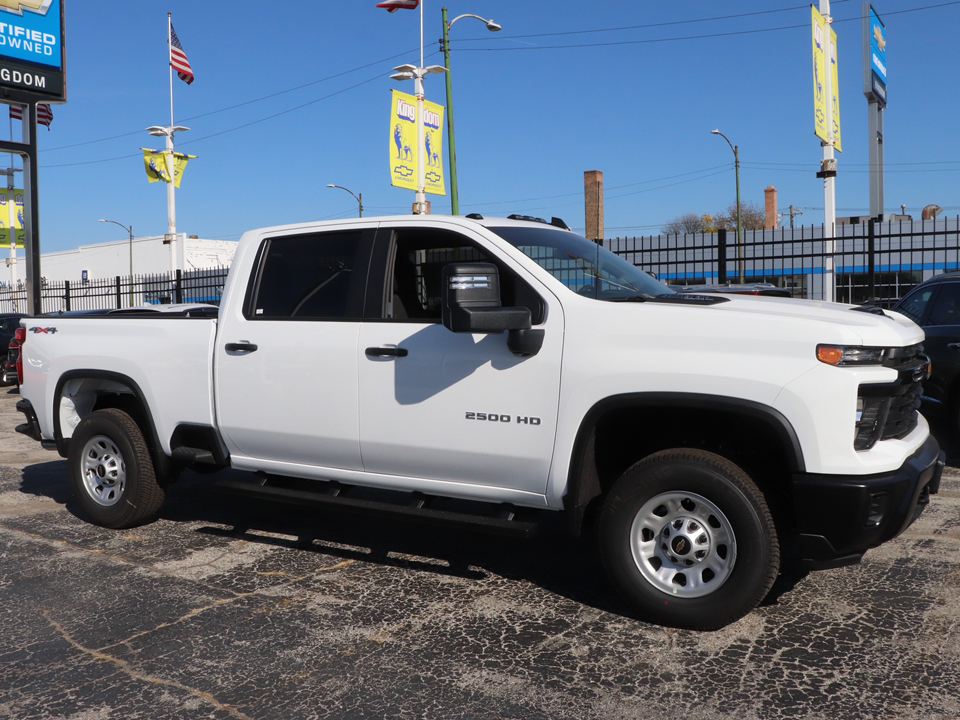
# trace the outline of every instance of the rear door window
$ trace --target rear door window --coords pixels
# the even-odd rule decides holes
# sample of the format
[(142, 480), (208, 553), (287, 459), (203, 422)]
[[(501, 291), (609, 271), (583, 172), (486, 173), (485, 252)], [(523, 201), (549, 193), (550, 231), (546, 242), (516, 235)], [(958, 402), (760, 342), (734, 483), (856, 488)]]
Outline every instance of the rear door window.
[(364, 256), (368, 255), (363, 231), (337, 231), (331, 232), (304, 234), (269, 239), (263, 248), (256, 288), (246, 314), (249, 319), (282, 320), (359, 319), (362, 315), (367, 263)]

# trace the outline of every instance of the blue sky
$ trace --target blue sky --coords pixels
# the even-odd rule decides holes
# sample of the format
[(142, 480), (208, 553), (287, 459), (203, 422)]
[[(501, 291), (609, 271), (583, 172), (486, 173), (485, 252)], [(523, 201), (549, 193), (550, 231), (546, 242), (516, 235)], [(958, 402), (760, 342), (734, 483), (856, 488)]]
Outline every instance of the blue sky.
[[(724, 210), (735, 198), (733, 155), (723, 139), (709, 133), (717, 127), (740, 147), (742, 201), (763, 205), (765, 186), (777, 187), (781, 212), (793, 205), (803, 210), (797, 223), (823, 222), (823, 184), (815, 176), (823, 152), (814, 133), (809, 5), (790, 0), (652, 3), (611, 1), (425, 0), (426, 64), (440, 64), (441, 8), (495, 19), (504, 30), (491, 34), (475, 19), (457, 21), (451, 32), (461, 213), (557, 215), (578, 230), (584, 228), (583, 172), (604, 171), (606, 236), (653, 235), (677, 215)], [(133, 226), (136, 235), (162, 234), (166, 227), (166, 193), (161, 183), (148, 185), (139, 148), (163, 145), (143, 129), (170, 122), (165, 18), (168, 10), (197, 78), (190, 87), (174, 78), (176, 122), (192, 129), (177, 136), (177, 149), (200, 157), (190, 163), (177, 196), (178, 231), (206, 238), (232, 240), (254, 227), (353, 216), (358, 206), (346, 192), (325, 187), (331, 182), (363, 194), (365, 215), (408, 213), (414, 193), (390, 186), (390, 89), (413, 93), (413, 83), (390, 80), (393, 66), (419, 60), (419, 12), (377, 10), (374, 0), (298, 3), (230, 2), (67, 0), (68, 104), (55, 107), (52, 129), (39, 128), (40, 236), (43, 253), (127, 238), (119, 227), (96, 222), (103, 217)], [(949, 214), (960, 214), (960, 42), (960, 3), (941, 0), (877, 0), (873, 5), (886, 25), (889, 105), (885, 115), (886, 211), (919, 215), (922, 207), (935, 202)], [(838, 155), (837, 215), (869, 213), (867, 106), (863, 93), (861, 1), (833, 0), (832, 10), (839, 39), (840, 100), (844, 151)], [(426, 99), (445, 104), (444, 77), (426, 78)], [(429, 196), (435, 213), (449, 212), (449, 197)]]

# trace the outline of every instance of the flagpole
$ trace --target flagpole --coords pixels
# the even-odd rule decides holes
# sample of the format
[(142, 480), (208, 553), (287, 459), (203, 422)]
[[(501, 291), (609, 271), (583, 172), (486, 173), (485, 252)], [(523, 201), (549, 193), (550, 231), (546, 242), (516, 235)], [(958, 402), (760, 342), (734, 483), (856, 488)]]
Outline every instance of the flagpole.
[(423, 80), (424, 58), (424, 0), (419, 3), (420, 13), (420, 60), (419, 69), (415, 81), (415, 92), (417, 103), (417, 121), (416, 125), (418, 149), (418, 175), (416, 197), (416, 207), (415, 214), (426, 214), (425, 187), (425, 133), (423, 120), (425, 96)]
[(175, 186), (174, 179), (175, 165), (173, 131), (174, 123), (174, 102), (172, 48), (172, 13), (168, 12), (168, 58), (170, 101), (170, 127), (165, 137), (165, 142), (167, 170), (170, 179), (167, 188), (168, 222), (167, 234), (171, 250), (172, 269), (174, 274), (178, 268), (177, 257), (176, 216)]
[[(14, 155), (10, 152), (10, 167), (7, 176), (7, 192), (6, 218), (2, 218), (4, 224), (9, 226), (8, 231), (10, 235), (10, 268), (11, 298), (13, 302), (13, 312), (17, 311), (16, 295), (17, 271), (16, 263), (17, 259), (15, 222), (11, 222), (11, 206), (15, 212), (14, 197)], [(13, 140), (13, 123), (8, 111), (11, 143)]]

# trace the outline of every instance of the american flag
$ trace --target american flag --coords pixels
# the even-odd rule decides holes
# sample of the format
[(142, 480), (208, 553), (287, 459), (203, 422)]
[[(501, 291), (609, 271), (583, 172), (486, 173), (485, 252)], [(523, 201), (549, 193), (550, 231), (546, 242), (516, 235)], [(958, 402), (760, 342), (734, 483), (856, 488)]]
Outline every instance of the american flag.
[(194, 81), (194, 74), (176, 33), (171, 23), (170, 30), (170, 63), (177, 72), (179, 78), (189, 85)]
[(419, 4), (419, 0), (384, 0), (375, 6), (377, 7), (386, 9), (392, 13), (399, 9), (416, 9)]
[[(37, 122), (50, 128), (53, 118), (53, 113), (50, 105), (45, 103), (37, 103)], [(22, 107), (18, 105), (11, 105), (9, 113), (11, 119), (19, 120), (23, 119)]]

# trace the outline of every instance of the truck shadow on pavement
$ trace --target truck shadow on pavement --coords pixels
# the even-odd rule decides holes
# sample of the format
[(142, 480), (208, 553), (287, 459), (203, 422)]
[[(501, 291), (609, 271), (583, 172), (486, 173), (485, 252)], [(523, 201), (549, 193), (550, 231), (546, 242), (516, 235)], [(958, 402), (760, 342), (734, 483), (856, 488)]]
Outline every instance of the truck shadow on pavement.
[[(311, 508), (241, 498), (219, 492), (209, 478), (186, 473), (181, 481), (170, 488), (162, 518), (174, 522), (204, 523), (194, 532), (308, 553), (324, 554), (335, 558), (454, 577), (480, 582), (493, 578), (530, 583), (546, 591), (600, 611), (635, 620), (646, 621), (621, 600), (606, 577), (590, 532), (577, 539), (568, 533), (563, 513), (543, 511), (538, 516), (539, 533), (531, 538), (505, 537), (465, 528), (440, 527), (409, 519), (366, 515), (324, 508)], [(791, 568), (785, 570), (761, 605), (776, 606), (780, 597), (794, 589), (807, 573)]]
[(224, 471), (208, 478), (187, 473), (169, 491), (161, 518), (175, 522), (203, 523), (195, 531), (202, 534), (232, 538), (296, 551), (322, 554), (335, 558), (454, 577), (480, 582), (494, 576), (518, 582), (529, 582), (548, 591), (607, 612), (634, 618), (627, 606), (621, 603), (608, 583), (588, 538), (572, 538), (566, 531), (562, 513), (542, 512), (538, 517), (539, 533), (532, 538), (506, 537), (466, 528), (436, 526), (414, 520), (254, 500), (221, 493), (211, 483), (221, 475), (234, 477), (234, 471)]
[(59, 460), (26, 466), (23, 470), (20, 491), (27, 494), (39, 497), (46, 497), (61, 505), (67, 505), (69, 510), (73, 512), (69, 505), (73, 504), (73, 495), (67, 480), (67, 465), (65, 460)]
[[(183, 530), (175, 529), (189, 546), (191, 533), (230, 539), (400, 569), (456, 577), (480, 583), (495, 578), (530, 584), (594, 609), (643, 621), (619, 598), (605, 576), (590, 535), (575, 539), (567, 533), (564, 514), (545, 511), (538, 514), (539, 534), (528, 539), (497, 536), (466, 528), (440, 527), (408, 519), (358, 514), (330, 508), (316, 508), (254, 500), (223, 493), (214, 488), (215, 480), (228, 477), (240, 479), (251, 477), (239, 471), (225, 470), (211, 476), (185, 471), (179, 481), (169, 487), (159, 522), (175, 523)], [(68, 485), (66, 461), (58, 460), (24, 467), (20, 492), (50, 498), (79, 520), (87, 522)], [(784, 569), (762, 606), (774, 606), (801, 583), (806, 573), (792, 566)], [(930, 427), (947, 454), (948, 468), (960, 466), (960, 447), (949, 423), (933, 420)]]

